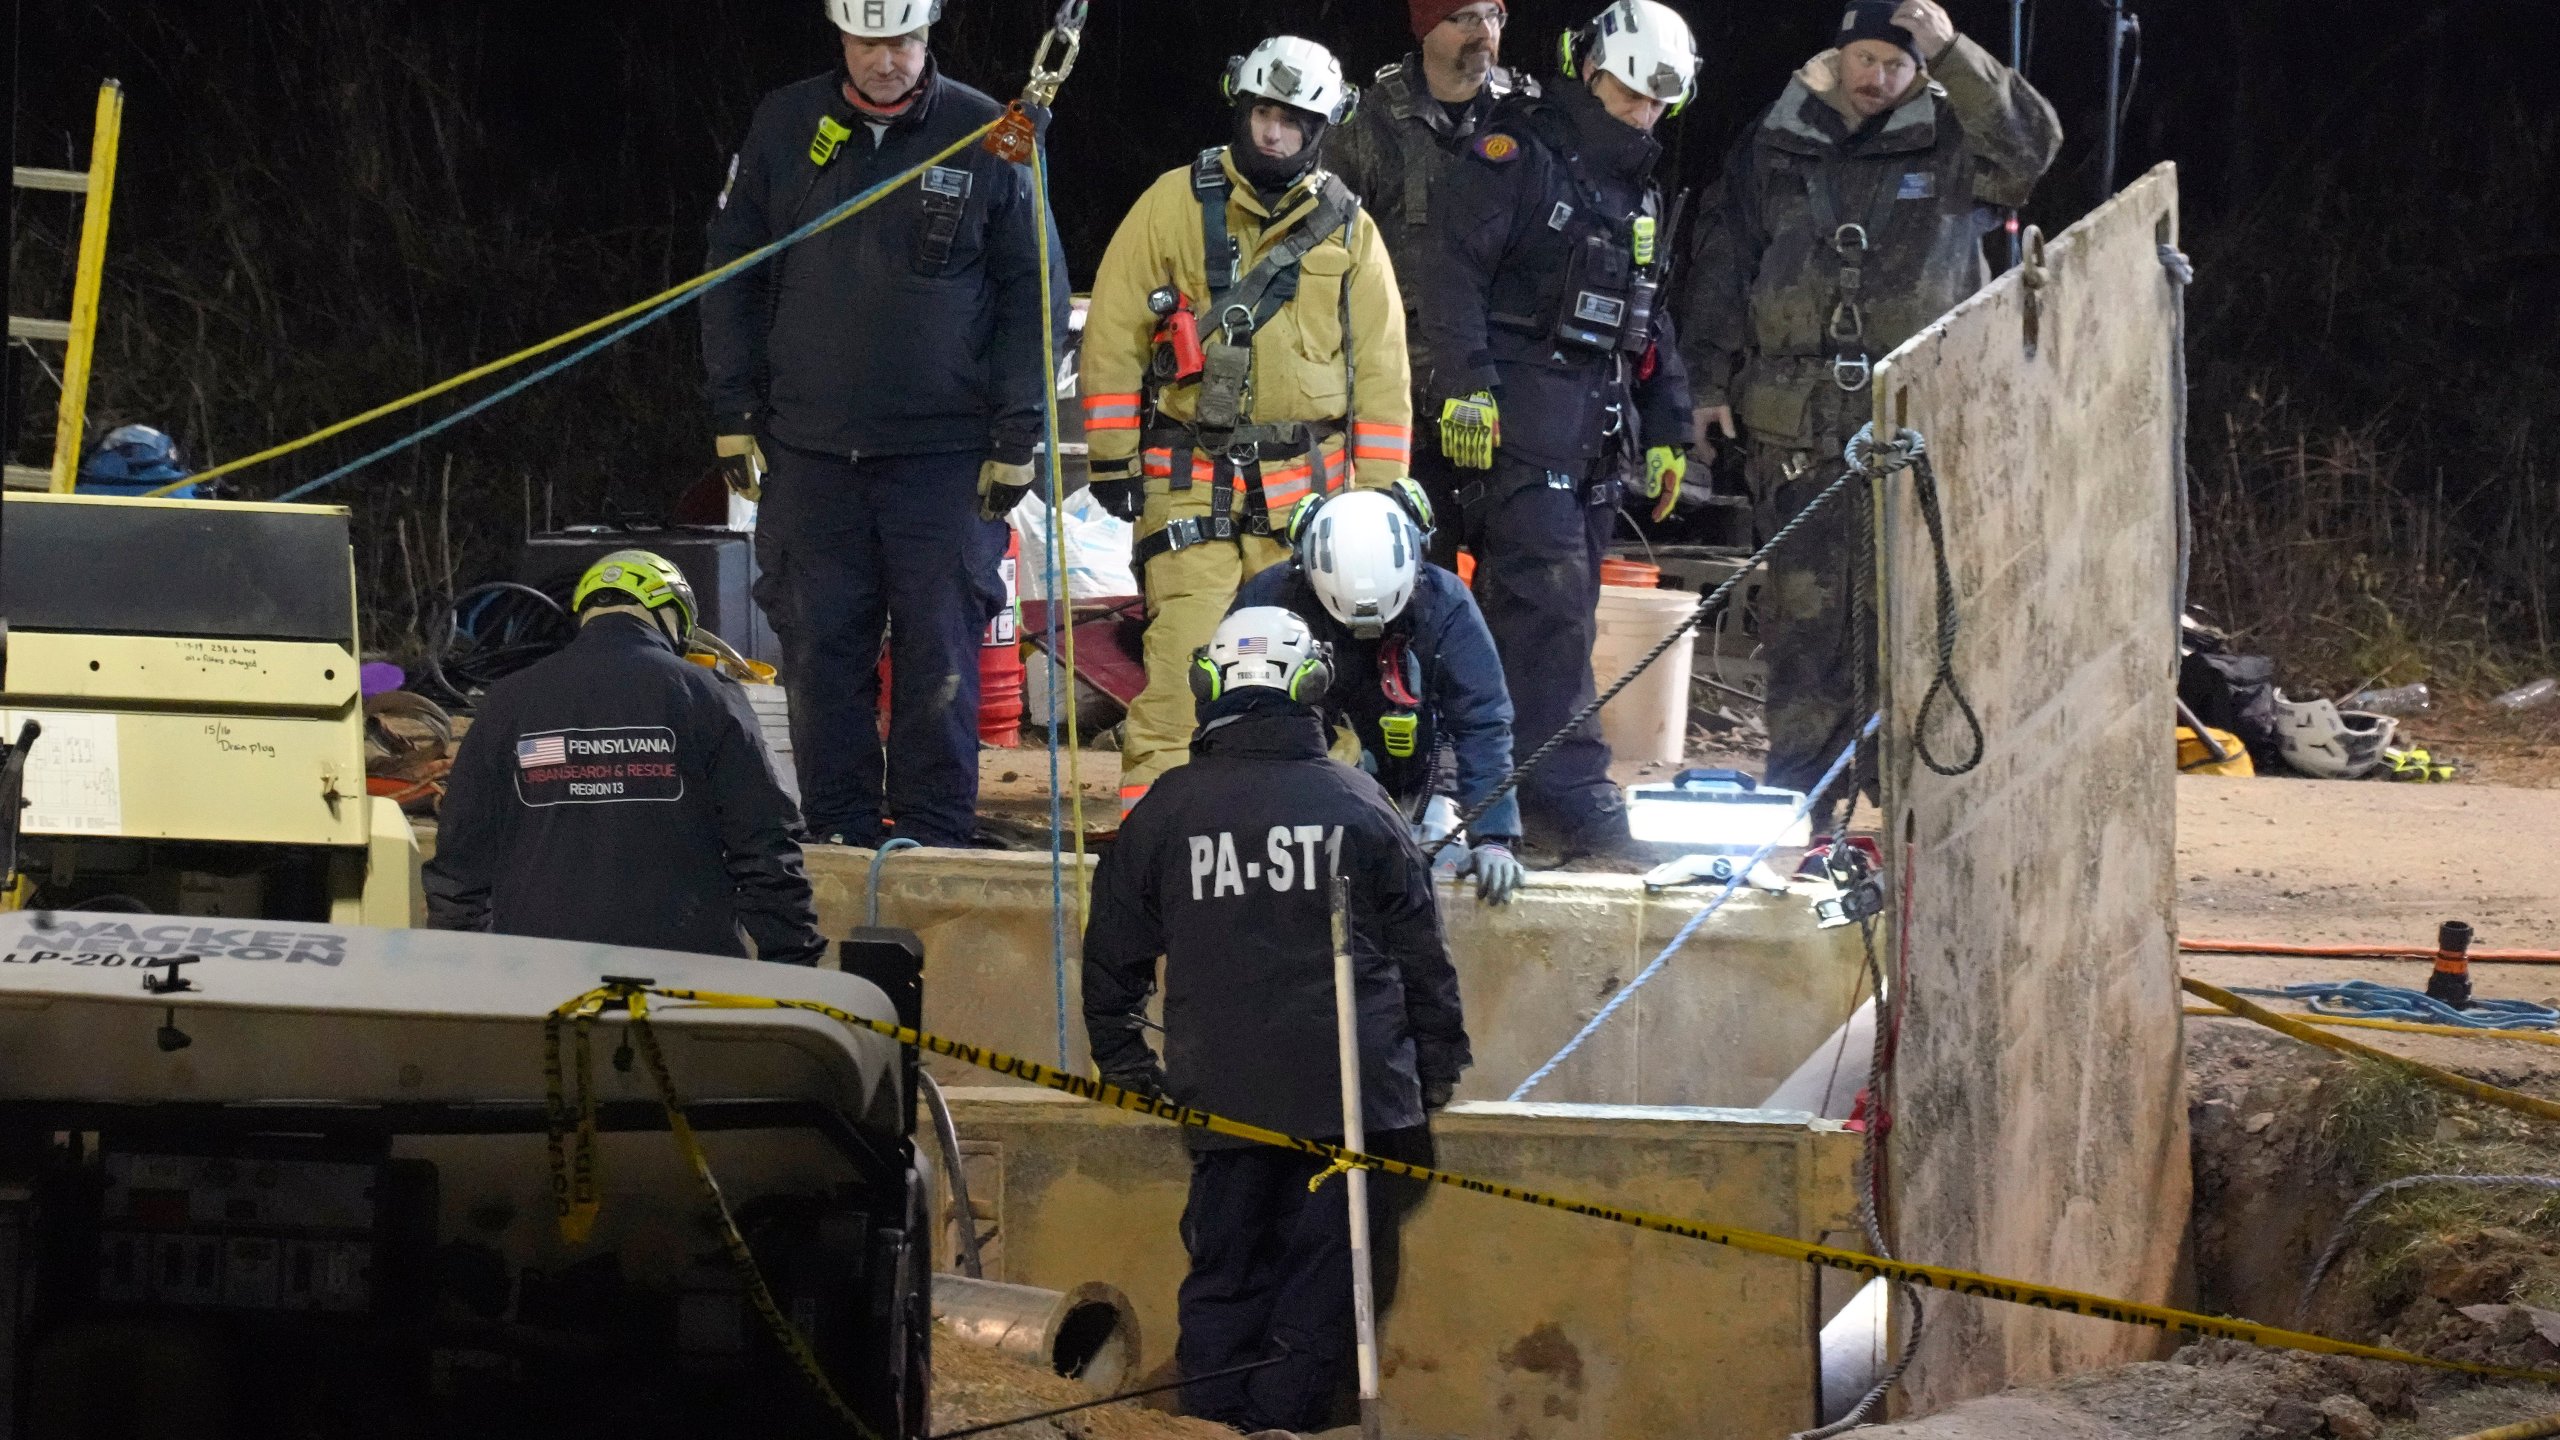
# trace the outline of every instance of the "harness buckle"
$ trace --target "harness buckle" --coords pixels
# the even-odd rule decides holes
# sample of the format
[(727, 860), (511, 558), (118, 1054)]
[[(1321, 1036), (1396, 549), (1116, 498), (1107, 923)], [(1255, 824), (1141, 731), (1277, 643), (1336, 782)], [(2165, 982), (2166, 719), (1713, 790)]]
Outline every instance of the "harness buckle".
[(1836, 304), (1829, 320), (1828, 328), (1829, 338), (1843, 344), (1862, 342), (1864, 337), (1863, 312), (1855, 301), (1844, 299)]
[(1835, 232), (1832, 242), (1835, 252), (1845, 260), (1853, 254), (1863, 254), (1872, 248), (1868, 233), (1862, 224), (1850, 222), (1839, 226)]
[(1872, 364), (1865, 355), (1851, 356), (1835, 356), (1831, 362), (1834, 382), (1843, 392), (1854, 393), (1867, 389), (1872, 377)]

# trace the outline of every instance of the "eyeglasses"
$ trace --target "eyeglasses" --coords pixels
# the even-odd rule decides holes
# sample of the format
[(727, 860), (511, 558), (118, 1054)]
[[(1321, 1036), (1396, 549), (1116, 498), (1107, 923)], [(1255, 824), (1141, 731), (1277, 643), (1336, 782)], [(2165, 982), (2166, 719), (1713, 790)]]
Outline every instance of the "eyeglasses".
[(1498, 7), (1488, 6), (1451, 13), (1443, 22), (1462, 30), (1492, 32), (1501, 30), (1507, 22), (1507, 15)]

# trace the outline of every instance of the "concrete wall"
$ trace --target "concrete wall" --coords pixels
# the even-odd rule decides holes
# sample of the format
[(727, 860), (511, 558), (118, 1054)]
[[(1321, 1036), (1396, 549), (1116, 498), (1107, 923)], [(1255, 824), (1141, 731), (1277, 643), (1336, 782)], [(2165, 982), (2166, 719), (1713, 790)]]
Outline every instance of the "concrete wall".
[[(1645, 1440), (1692, 1435), (1777, 1437), (1814, 1423), (1816, 1280), (1810, 1268), (1482, 1196), (1436, 1189), (1407, 1224), (1401, 1297), (1381, 1331), (1388, 1433), (1414, 1440), (1467, 1436)], [(1188, 1182), (1182, 1136), (1175, 1127), (1046, 1092), (981, 1088), (950, 1092), (979, 1211), (999, 1228), (989, 1277), (1058, 1289), (1100, 1278), (1122, 1289), (1138, 1308), (1145, 1369), (1169, 1362), (1176, 1334), (1175, 1293), (1185, 1265), (1176, 1229)], [(1808, 1238), (1850, 1227), (1857, 1136), (1801, 1115), (1661, 1108), (1458, 1105), (1435, 1124), (1442, 1167), (1546, 1190)]]
[[(1858, 1003), (1859, 954), (1853, 930), (1817, 931), (1806, 898), (1745, 892), (1737, 897), (1598, 1035), (1542, 1086), (1537, 1098), (1590, 1103), (1756, 1106)], [(1500, 1099), (1572, 1036), (1720, 887), (1697, 887), (1652, 897), (1631, 877), (1540, 874), (1510, 907), (1487, 909), (1460, 883), (1443, 887), (1443, 909), (1477, 1063), (1458, 1093), (1461, 1099)], [(1052, 962), (1051, 875), (1048, 856), (994, 852), (893, 852), (882, 869), (881, 920), (918, 931), (927, 945), (925, 1023), (930, 1030), (1051, 1063), (1058, 1057), (1057, 981)], [(825, 932), (837, 936), (864, 922), (870, 852), (818, 846), (807, 857)], [(1070, 914), (1066, 986), (1068, 1064), (1086, 1066), (1080, 995), (1080, 931)], [(988, 1084), (986, 1073), (934, 1062), (946, 1085)]]
[[(1885, 484), (1881, 544), (1887, 703), (1886, 816), (1909, 889), (1904, 1024), (1893, 1088), (1893, 1214), (1903, 1257), (2156, 1302), (2167, 1298), (2190, 1195), (2173, 938), (2174, 490), (2172, 289), (2155, 247), (2177, 240), (2175, 172), (2165, 165), (2048, 246), (2040, 277), (2013, 272), (1896, 353), (1876, 376), (1877, 423), (1920, 429), (1935, 459), (1963, 631), (1954, 666), (1990, 734), (1986, 760), (1964, 777), (1940, 777), (1918, 761), (1911, 738), (1935, 662), (1934, 568), (1909, 475)], [(2157, 1343), (2151, 1332), (1943, 1296), (1930, 1305), (1926, 1343), (1908, 1392), (1917, 1408), (2143, 1355)], [(1941, 760), (1964, 754), (1963, 736), (1943, 703), (1930, 737)]]

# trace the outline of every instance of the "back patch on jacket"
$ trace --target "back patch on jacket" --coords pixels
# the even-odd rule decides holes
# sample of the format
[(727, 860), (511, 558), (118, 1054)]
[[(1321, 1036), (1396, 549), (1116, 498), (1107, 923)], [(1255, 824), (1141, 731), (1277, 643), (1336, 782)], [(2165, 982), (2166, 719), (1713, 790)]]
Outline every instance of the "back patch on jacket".
[(515, 785), (519, 802), (533, 809), (558, 805), (676, 801), (684, 794), (674, 731), (664, 727), (617, 727), (613, 728), (552, 730), (523, 735), (516, 743)]

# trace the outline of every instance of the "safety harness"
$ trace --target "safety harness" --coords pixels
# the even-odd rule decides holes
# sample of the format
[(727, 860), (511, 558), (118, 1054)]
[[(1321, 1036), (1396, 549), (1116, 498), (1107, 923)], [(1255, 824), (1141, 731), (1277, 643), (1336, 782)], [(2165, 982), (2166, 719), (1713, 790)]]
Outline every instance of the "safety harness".
[(1417, 93), (1414, 77), (1407, 61), (1399, 61), (1380, 69), (1372, 84), (1386, 99), (1390, 113), (1398, 122), (1420, 122), (1434, 134), (1437, 144), (1401, 144), (1404, 178), (1400, 218), (1405, 226), (1418, 229), (1428, 224), (1430, 198), (1433, 182), (1446, 148), (1469, 139), (1490, 118), (1494, 105), (1517, 89), (1534, 99), (1540, 94), (1536, 82), (1523, 77), (1516, 83), (1510, 71), (1496, 66), (1489, 74), (1480, 100), (1465, 107), (1461, 120), (1453, 121), (1446, 108), (1423, 92)]
[[(1144, 461), (1163, 465), (1170, 491), (1180, 494), (1199, 482), (1211, 485), (1211, 513), (1180, 518), (1137, 542), (1132, 556), (1139, 567), (1159, 556), (1211, 541), (1237, 541), (1242, 534), (1273, 535), (1268, 481), (1282, 480), (1288, 487), (1281, 510), (1308, 493), (1330, 493), (1347, 477), (1353, 460), (1346, 442), (1337, 475), (1327, 466), (1323, 441), (1353, 432), (1352, 396), (1357, 393), (1349, 283), (1340, 288), (1340, 326), (1345, 374), (1345, 413), (1338, 422), (1250, 423), (1253, 335), (1297, 295), (1305, 255), (1338, 232), (1347, 244), (1360, 202), (1338, 178), (1324, 173), (1317, 183), (1315, 209), (1249, 272), (1241, 273), (1240, 249), (1226, 222), (1232, 186), (1223, 165), (1224, 147), (1204, 151), (1192, 166), (1192, 186), (1202, 214), (1204, 272), (1209, 290), (1203, 366), (1192, 424), (1160, 419), (1141, 436)], [(1306, 491), (1295, 492), (1295, 474), (1266, 476), (1263, 464), (1305, 457)], [(1241, 521), (1232, 513), (1233, 497), (1242, 488), (1248, 511)]]
[(1830, 360), (1833, 381), (1841, 391), (1853, 394), (1865, 390), (1871, 381), (1873, 360), (1868, 351), (1862, 295), (1863, 267), (1893, 214), (1898, 182), (1893, 176), (1879, 172), (1863, 219), (1850, 222), (1840, 192), (1841, 166), (1834, 157), (1819, 159), (1807, 181), (1808, 201), (1818, 235), (1827, 234), (1841, 266), (1835, 302), (1825, 329), (1833, 350)]

